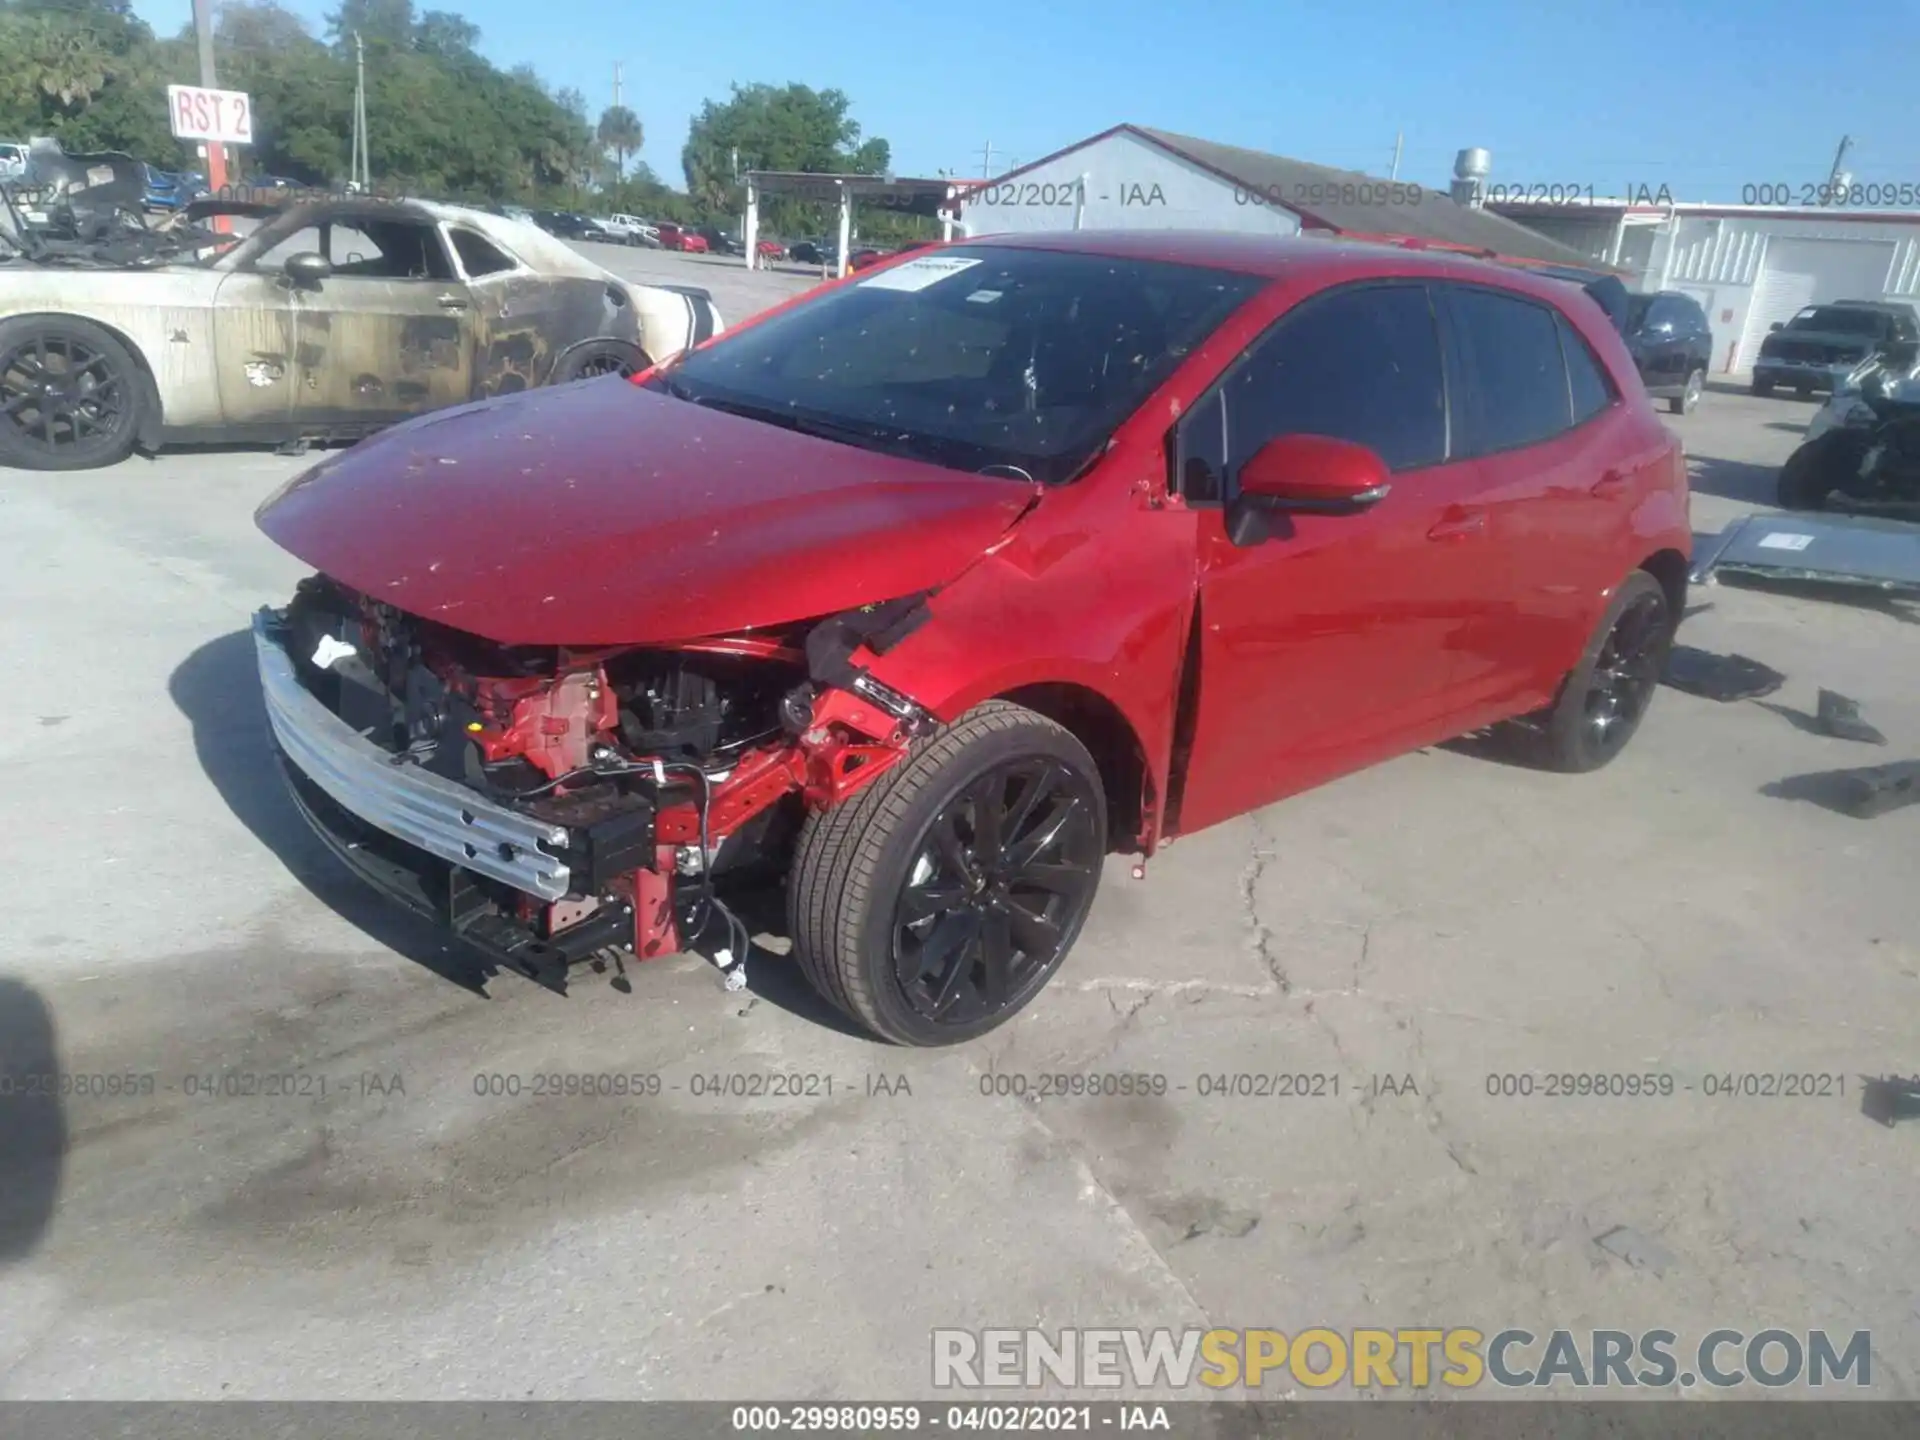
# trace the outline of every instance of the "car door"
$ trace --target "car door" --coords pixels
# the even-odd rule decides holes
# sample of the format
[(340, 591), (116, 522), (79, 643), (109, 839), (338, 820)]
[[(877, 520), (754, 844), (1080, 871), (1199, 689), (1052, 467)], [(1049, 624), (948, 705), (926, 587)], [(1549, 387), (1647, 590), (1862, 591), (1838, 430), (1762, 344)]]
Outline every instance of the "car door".
[(1626, 401), (1577, 328), (1553, 305), (1503, 289), (1450, 283), (1435, 289), (1461, 379), (1460, 444), (1479, 466), (1491, 543), (1486, 578), (1498, 600), (1487, 605), (1464, 653), (1461, 697), (1476, 719), (1547, 698), (1566, 666), (1567, 649), (1583, 643), (1593, 598), (1620, 577), (1604, 573), (1622, 549), (1623, 505), (1640, 478), (1613, 458), (1623, 452), (1620, 427), (1631, 424)]
[(292, 294), (283, 276), (271, 270), (236, 268), (219, 275), (212, 292), (213, 369), (222, 427), (240, 437), (252, 431), (267, 437), (283, 432), (292, 413), (297, 382), (297, 328)]
[(469, 226), (447, 225), (444, 234), (460, 268), (472, 307), (473, 391), (480, 398), (535, 388), (546, 383), (558, 354), (570, 340), (559, 313), (561, 284), (533, 272), (520, 259)]
[(319, 222), (322, 251), (333, 271), (314, 288), (294, 288), (299, 370), (293, 415), (301, 425), (352, 429), (389, 423), (471, 398), (475, 310), (467, 285), (459, 280), (436, 224), (421, 218), (371, 211), (333, 215)]
[[(1176, 482), (1199, 516), (1199, 683), (1179, 828), (1194, 830), (1447, 733), (1459, 640), (1470, 627), (1477, 579), (1490, 563), (1476, 467), (1450, 460), (1446, 368), (1427, 286), (1417, 282), (1367, 283), (1319, 293), (1289, 310), (1225, 374), (1176, 431)], [(1368, 445), (1393, 471), (1389, 493), (1362, 514), (1276, 516), (1268, 539), (1236, 546), (1227, 522), (1240, 468), (1266, 441), (1289, 432), (1327, 435)]]

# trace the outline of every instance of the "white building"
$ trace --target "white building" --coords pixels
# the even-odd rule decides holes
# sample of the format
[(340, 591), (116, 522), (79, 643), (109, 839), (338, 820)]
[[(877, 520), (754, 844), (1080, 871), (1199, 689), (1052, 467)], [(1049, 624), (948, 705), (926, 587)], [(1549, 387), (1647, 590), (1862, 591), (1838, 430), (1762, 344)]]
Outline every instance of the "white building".
[(1920, 305), (1920, 212), (1681, 203), (1650, 205), (1602, 198), (1564, 206), (1490, 203), (1487, 207), (1597, 260), (1615, 264), (1630, 274), (1632, 288), (1686, 292), (1702, 304), (1714, 329), (1716, 368), (1728, 372), (1747, 371), (1771, 325), (1784, 322), (1806, 304), (1844, 299), (1900, 301)]
[(1445, 192), (1407, 181), (1388, 180), (1124, 123), (968, 191), (958, 209), (958, 230), (969, 237), (1039, 230), (1086, 229), (1204, 229), (1270, 234), (1314, 233), (1397, 240), (1547, 263), (1592, 265), (1587, 256), (1486, 210), (1456, 204)]

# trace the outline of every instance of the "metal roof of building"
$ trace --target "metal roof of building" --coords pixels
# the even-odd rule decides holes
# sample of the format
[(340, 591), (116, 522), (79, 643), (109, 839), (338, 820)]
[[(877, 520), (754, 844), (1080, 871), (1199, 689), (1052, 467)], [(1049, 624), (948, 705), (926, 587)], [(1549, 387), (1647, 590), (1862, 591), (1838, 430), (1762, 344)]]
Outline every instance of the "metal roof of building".
[(1300, 215), (1305, 226), (1369, 240), (1398, 240), (1447, 247), (1487, 256), (1574, 267), (1590, 272), (1607, 268), (1584, 253), (1551, 240), (1530, 228), (1486, 210), (1459, 205), (1445, 192), (1411, 182), (1389, 180), (1125, 122), (1016, 169), (986, 185), (1009, 179), (1116, 134), (1129, 133), (1181, 158), (1254, 195)]
[(1528, 227), (1489, 211), (1460, 204), (1442, 191), (1155, 129), (1128, 125), (1122, 127), (1242, 187), (1299, 213), (1305, 221), (1356, 236), (1402, 236), (1504, 256), (1593, 269), (1592, 257), (1548, 239)]

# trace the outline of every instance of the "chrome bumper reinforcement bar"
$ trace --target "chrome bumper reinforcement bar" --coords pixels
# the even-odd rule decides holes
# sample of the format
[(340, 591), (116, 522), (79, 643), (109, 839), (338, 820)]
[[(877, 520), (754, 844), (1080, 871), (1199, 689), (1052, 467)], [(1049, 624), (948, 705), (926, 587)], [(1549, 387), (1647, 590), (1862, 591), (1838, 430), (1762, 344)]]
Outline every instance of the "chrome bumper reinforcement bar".
[(570, 866), (550, 850), (564, 850), (571, 840), (567, 830), (502, 806), (453, 781), (402, 762), (353, 730), (302, 685), (282, 640), (281, 619), (270, 609), (260, 610), (253, 623), (262, 691), (271, 727), (285, 758), (337, 803), (376, 828), (443, 859), (547, 901), (559, 900), (570, 893)]

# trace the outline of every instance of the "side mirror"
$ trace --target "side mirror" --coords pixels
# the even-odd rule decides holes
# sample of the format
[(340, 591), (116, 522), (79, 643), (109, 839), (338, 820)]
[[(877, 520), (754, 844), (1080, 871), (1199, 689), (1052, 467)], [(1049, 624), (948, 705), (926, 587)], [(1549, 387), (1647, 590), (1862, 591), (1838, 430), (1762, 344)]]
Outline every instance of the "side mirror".
[(1769, 327), (1769, 333), (1780, 332), (1784, 327), (1783, 322), (1774, 322)]
[(1229, 529), (1235, 544), (1250, 544), (1265, 536), (1260, 517), (1280, 513), (1303, 513), (1339, 516), (1357, 514), (1376, 504), (1390, 492), (1390, 474), (1383, 459), (1368, 447), (1330, 437), (1294, 433), (1270, 440), (1241, 466), (1238, 478), (1239, 493), (1228, 517)]
[(283, 266), (283, 272), (290, 282), (300, 289), (317, 289), (332, 273), (332, 264), (318, 252), (301, 252), (287, 258)]

